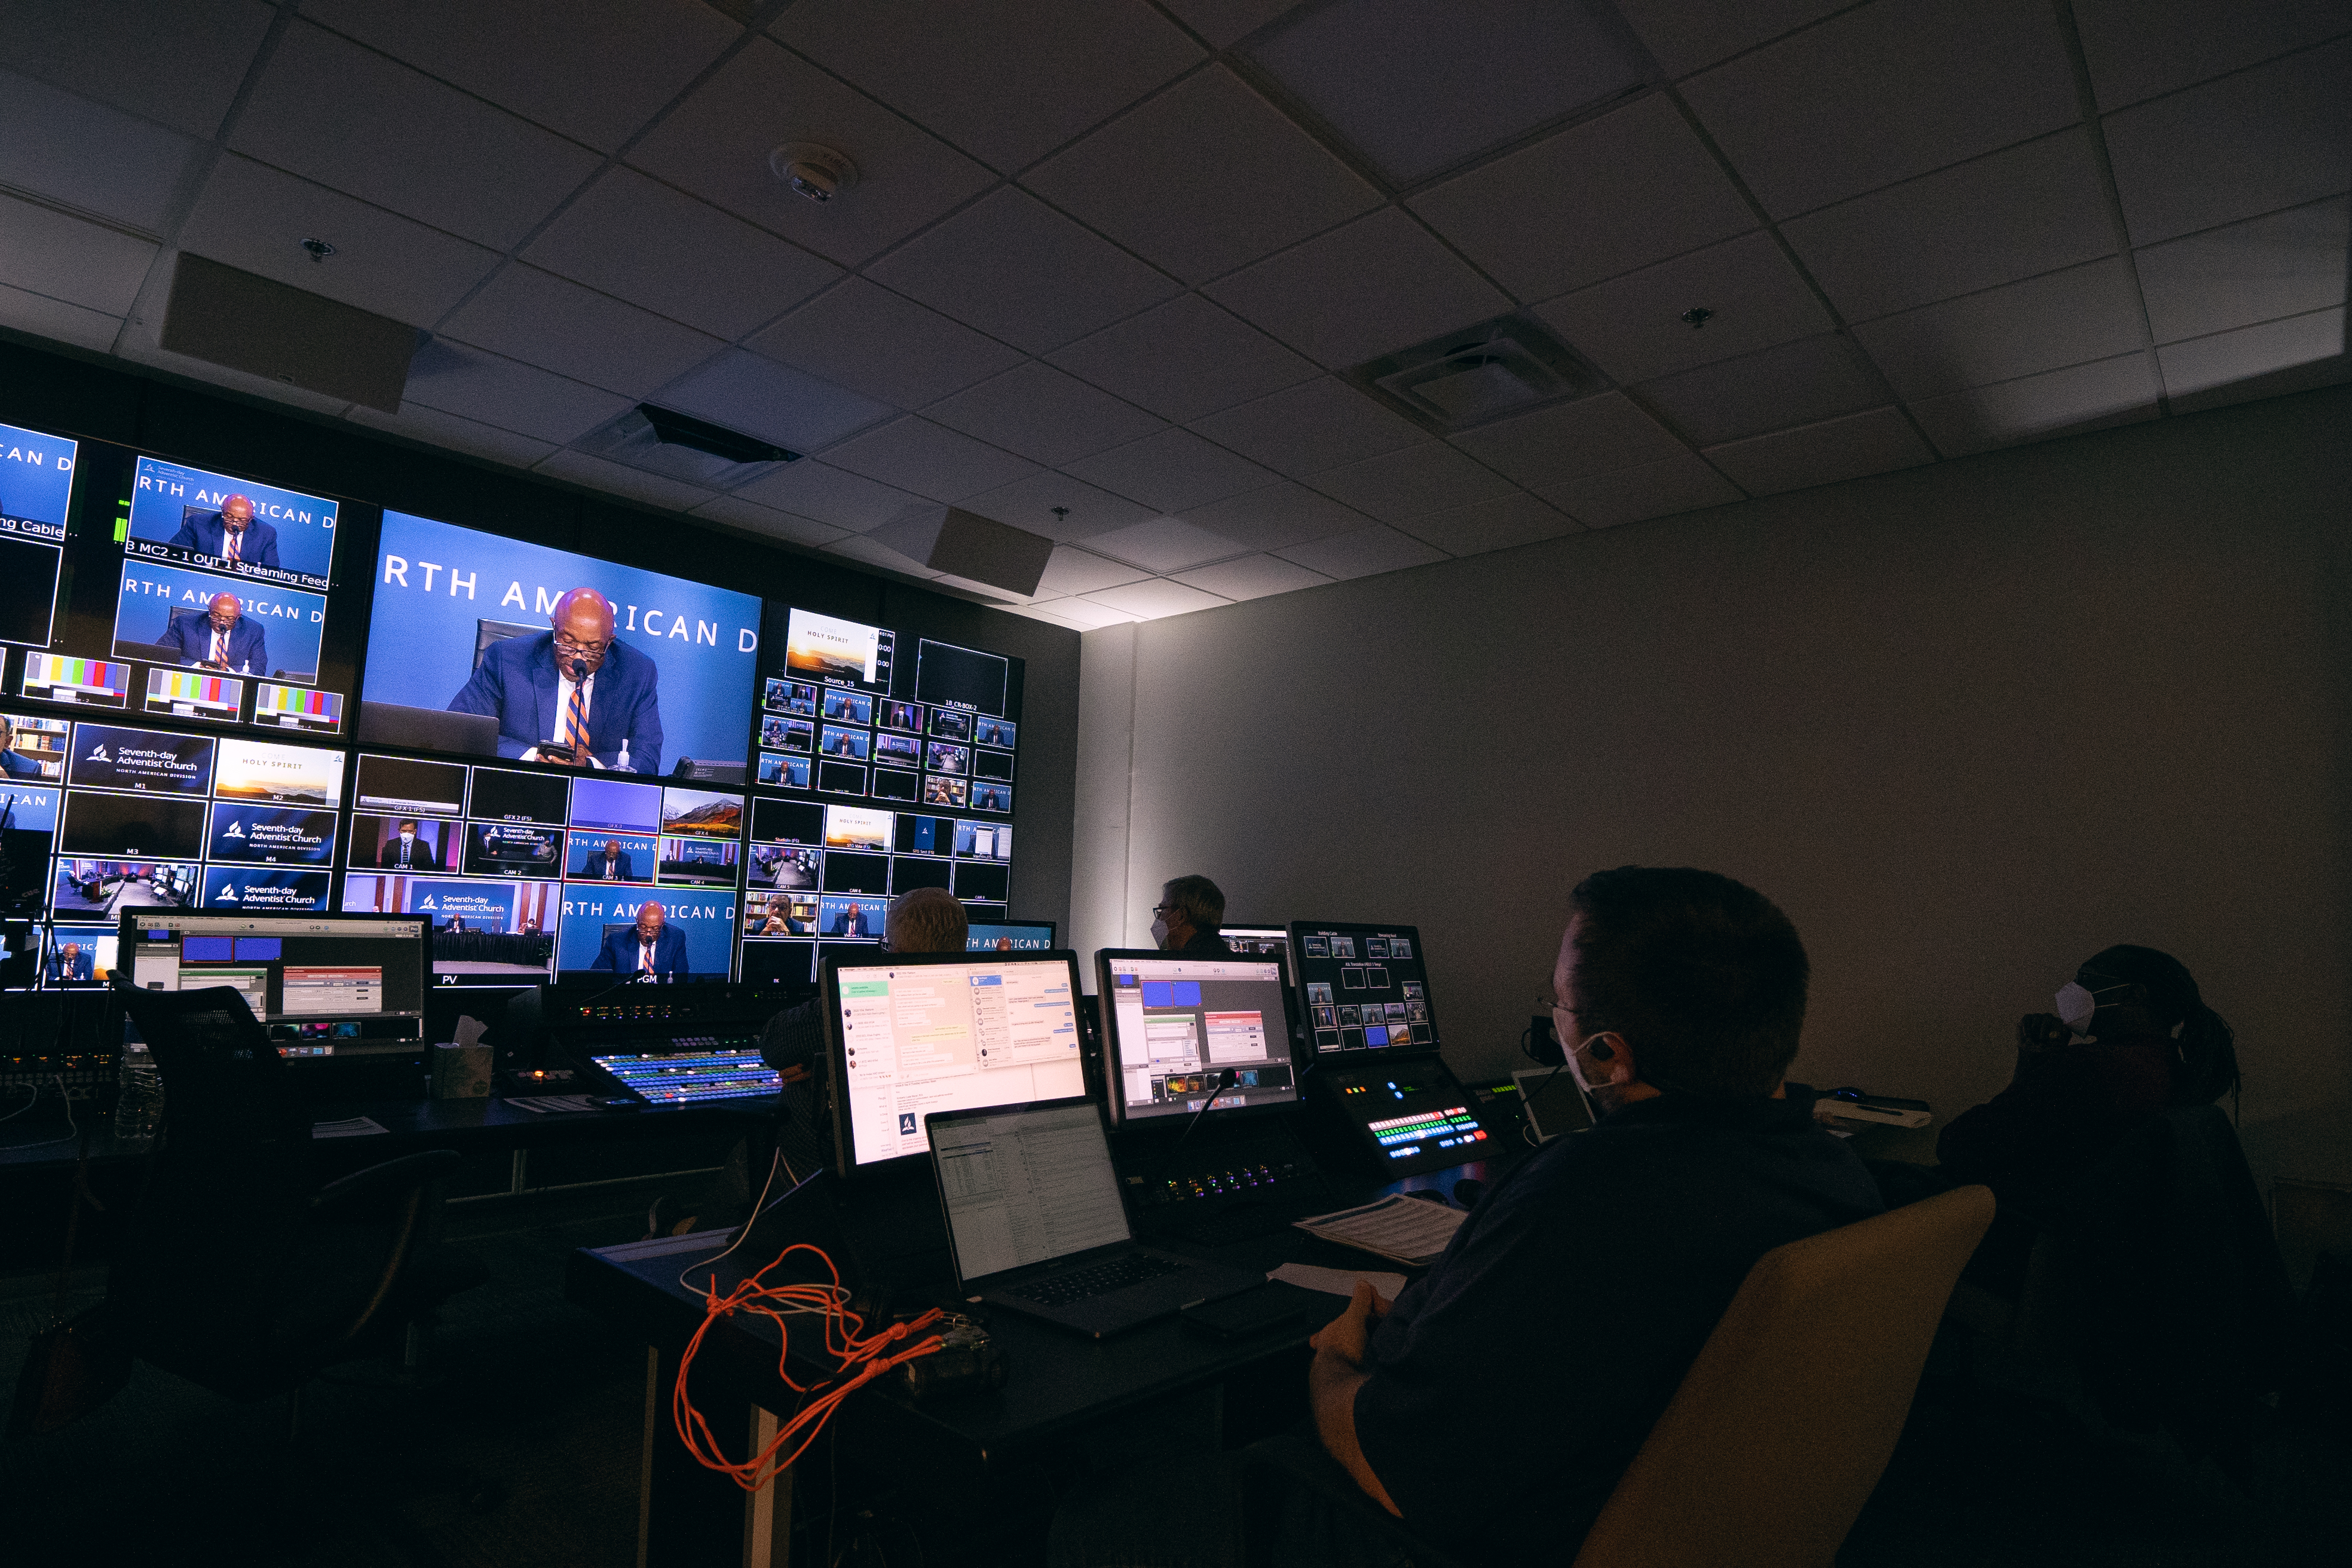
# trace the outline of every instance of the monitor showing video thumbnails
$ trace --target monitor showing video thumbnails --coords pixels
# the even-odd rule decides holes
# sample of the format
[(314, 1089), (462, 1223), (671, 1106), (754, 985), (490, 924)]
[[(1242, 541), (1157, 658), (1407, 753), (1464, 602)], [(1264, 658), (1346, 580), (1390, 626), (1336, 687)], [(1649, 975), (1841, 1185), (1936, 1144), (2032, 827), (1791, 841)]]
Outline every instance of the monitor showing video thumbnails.
[(1292, 921), (1288, 928), (1289, 954), (1306, 1028), (1317, 1054), (1407, 1049), (1435, 1052), (1440, 1042), (1422, 941), (1416, 926), (1312, 921)]
[(1282, 965), (1270, 955), (1180, 955), (1143, 950), (1103, 950), (1097, 956), (1104, 1031), (1106, 1079), (1118, 1086), (1109, 1101), (1115, 1119), (1125, 1123), (1192, 1115), (1213, 1106), (1218, 1111), (1294, 1102), (1298, 1095)]

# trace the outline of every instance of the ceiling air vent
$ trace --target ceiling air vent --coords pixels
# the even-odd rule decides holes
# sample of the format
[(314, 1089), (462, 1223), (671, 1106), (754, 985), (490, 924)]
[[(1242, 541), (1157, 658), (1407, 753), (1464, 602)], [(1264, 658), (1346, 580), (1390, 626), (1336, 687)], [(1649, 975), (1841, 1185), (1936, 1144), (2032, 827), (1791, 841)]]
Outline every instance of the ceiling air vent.
[(580, 439), (577, 448), (626, 466), (715, 489), (731, 489), (801, 458), (801, 454), (745, 434), (650, 404), (641, 404)]
[(1543, 327), (1516, 314), (1457, 331), (1345, 372), (1351, 380), (1424, 426), (1442, 433), (1454, 432), (1556, 402), (1584, 396), (1606, 389), (1606, 380)]

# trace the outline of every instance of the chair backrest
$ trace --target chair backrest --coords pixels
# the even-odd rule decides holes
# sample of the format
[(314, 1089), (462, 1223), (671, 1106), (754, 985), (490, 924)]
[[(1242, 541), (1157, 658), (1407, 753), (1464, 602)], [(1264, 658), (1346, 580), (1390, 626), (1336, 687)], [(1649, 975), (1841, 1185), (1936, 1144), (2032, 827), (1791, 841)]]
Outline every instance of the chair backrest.
[(544, 626), (532, 626), (486, 619), (478, 619), (477, 643), (473, 658), (473, 668), (478, 669), (490, 647), (499, 642), (514, 637), (533, 636), (547, 629)]
[(1936, 1327), (1957, 1279), (1990, 1224), (1995, 1207), (1990, 1189), (1973, 1185), (1776, 1248), (1758, 1261), (1590, 1531), (1575, 1561), (1579, 1568), (1827, 1568), (1884, 1469), (1902, 1430)]

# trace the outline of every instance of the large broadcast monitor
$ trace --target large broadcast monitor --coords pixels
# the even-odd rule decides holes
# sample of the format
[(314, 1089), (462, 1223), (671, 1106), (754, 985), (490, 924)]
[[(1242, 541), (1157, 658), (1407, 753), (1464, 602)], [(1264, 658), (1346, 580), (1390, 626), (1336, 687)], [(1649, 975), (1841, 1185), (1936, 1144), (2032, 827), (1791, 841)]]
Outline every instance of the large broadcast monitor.
[(1052, 921), (1028, 921), (1009, 919), (1002, 922), (972, 921), (968, 926), (967, 949), (973, 952), (1021, 952), (1048, 951), (1055, 946), (1056, 924)]
[(1404, 1048), (1434, 1052), (1440, 1044), (1427, 978), (1424, 950), (1416, 926), (1293, 921), (1288, 929), (1295, 979), (1317, 1054)]
[(1079, 990), (1076, 953), (1067, 951), (980, 956), (967, 954), (892, 955), (860, 950), (853, 954), (828, 953), (823, 963), (823, 1006), (836, 1081), (842, 1088), (835, 1116), (838, 1167), (851, 1177), (929, 1152), (922, 1120), (927, 1113), (1075, 1097), (1086, 1093), (1076, 1005)]
[(228, 984), (241, 992), (253, 1013), (281, 1044), (310, 1047), (304, 1054), (346, 1054), (375, 1049), (415, 1050), (421, 1039), (431, 962), (429, 921), (398, 916), (212, 914), (149, 909), (121, 913), (118, 935), (119, 952), (134, 987), (173, 992)]
[(1233, 1068), (1235, 1082), (1213, 1100), (1217, 1110), (1291, 1103), (1298, 1098), (1281, 963), (1272, 956), (1180, 955), (1149, 950), (1101, 950), (1097, 955), (1104, 1028), (1106, 1078), (1118, 1087), (1108, 1101), (1115, 1120), (1128, 1123), (1194, 1114), (1212, 1105), (1211, 1091), (1223, 1070)]
[[(691, 758), (697, 778), (742, 782), (758, 656), (761, 601), (756, 596), (387, 510), (376, 559), (359, 739), (384, 746), (578, 765), (650, 775), (672, 771)], [(575, 633), (592, 655), (601, 628), (573, 626), (559, 649), (554, 624), (559, 604), (580, 588), (594, 590), (612, 606), (610, 644), (586, 679), (584, 755), (561, 749), (572, 731)]]

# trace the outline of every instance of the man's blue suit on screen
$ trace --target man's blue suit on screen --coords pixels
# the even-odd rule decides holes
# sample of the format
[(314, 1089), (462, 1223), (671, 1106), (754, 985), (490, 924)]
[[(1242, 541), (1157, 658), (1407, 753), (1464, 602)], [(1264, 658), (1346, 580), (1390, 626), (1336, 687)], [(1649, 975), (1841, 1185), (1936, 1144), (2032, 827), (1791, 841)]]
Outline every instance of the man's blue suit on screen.
[(37, 778), (45, 776), (42, 769), (38, 763), (12, 749), (0, 752), (0, 768), (7, 776)]
[[(262, 675), (269, 674), (265, 629), (250, 617), (240, 617), (229, 634), (226, 664), (230, 670), (240, 673)], [(158, 645), (179, 649), (183, 664), (202, 664), (209, 660), (214, 629), (208, 615), (198, 613), (176, 617), (168, 627)]]
[[(590, 969), (626, 973), (638, 970), (641, 947), (635, 927), (612, 932)], [(685, 934), (666, 924), (654, 944), (654, 973), (684, 977), (690, 974)]]
[(626, 851), (622, 852), (609, 865), (602, 850), (595, 849), (572, 875), (574, 879), (635, 880), (632, 858)]
[[(558, 677), (551, 630), (533, 637), (514, 637), (491, 645), (473, 676), (448, 704), (448, 710), (497, 716), (501, 721), (498, 754), (514, 759), (559, 734)], [(651, 658), (614, 640), (591, 686), (588, 721), (591, 752), (605, 768), (615, 768), (625, 738), (633, 773), (658, 773), (664, 740), (658, 709), (658, 668)]]
[[(173, 546), (192, 548), (209, 556), (226, 558), (225, 523), (219, 511), (185, 521), (169, 542)], [(276, 527), (257, 519), (249, 523), (239, 542), (239, 559), (248, 563), (273, 568), (280, 567)]]

